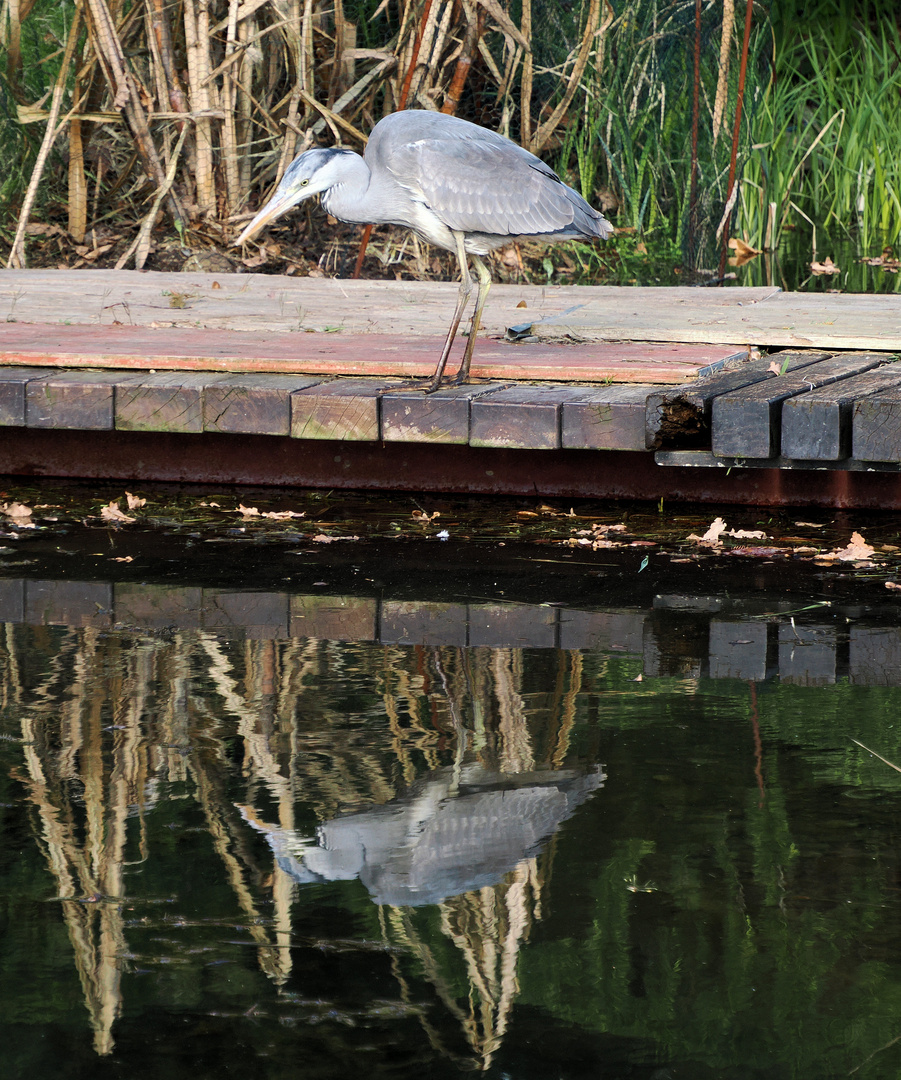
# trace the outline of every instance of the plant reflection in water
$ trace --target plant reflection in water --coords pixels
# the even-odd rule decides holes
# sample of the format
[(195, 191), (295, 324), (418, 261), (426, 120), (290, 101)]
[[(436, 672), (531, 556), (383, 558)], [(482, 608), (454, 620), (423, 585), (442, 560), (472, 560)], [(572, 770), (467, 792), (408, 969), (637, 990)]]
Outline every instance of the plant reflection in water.
[(289, 1075), (301, 1059), (312, 1080), (341, 1080), (364, 1069), (374, 1076), (451, 1078), (474, 1068), (493, 1078), (652, 1074), (816, 1080), (850, 1072), (866, 1080), (898, 1075), (897, 1004), (901, 984), (897, 773), (879, 760), (901, 764), (901, 630), (893, 600), (841, 576), (828, 608), (759, 593), (655, 594), (652, 605), (581, 608), (481, 600), (452, 603), (102, 583), (3, 580), (0, 590), (6, 617), (0, 641), (0, 882), (0, 1074), (94, 1080), (100, 1062), (111, 1080), (216, 1076), (253, 1061), (248, 1078)]
[[(278, 988), (291, 979), (295, 944), (292, 910), (302, 884), (360, 878), (379, 907), (382, 947), (416, 956), (456, 1022), (466, 1050), (450, 1051), (431, 1023), (424, 1026), (437, 1050), (485, 1070), (503, 1035), (516, 995), (516, 957), (540, 911), (546, 873), (538, 853), (567, 817), (604, 783), (597, 763), (571, 764), (574, 699), (581, 665), (573, 653), (546, 708), (537, 712), (523, 700), (524, 652), (515, 649), (393, 648), (366, 650), (317, 639), (227, 641), (201, 630), (148, 637), (85, 627), (7, 628), (3, 692), (21, 722), (22, 760), (14, 772), (36, 810), (37, 839), (54, 880), (99, 1054), (113, 1053), (116, 1021), (124, 1009), (123, 974), (155, 961), (129, 944), (130, 911), (153, 901), (141, 891), (141, 874), (155, 858), (151, 818), (173, 800), (193, 799), (257, 954), (260, 968)], [(422, 937), (406, 908), (437, 904), (443, 934), (459, 952), (470, 986), (460, 1001), (434, 956), (435, 943)], [(292, 827), (299, 803), (316, 808), (319, 841)], [(259, 852), (244, 821), (263, 834), (275, 856), (268, 873), (259, 867)], [(262, 823), (265, 812), (278, 818), (277, 827)], [(183, 829), (185, 807), (172, 827)], [(45, 658), (38, 674), (35, 653)]]

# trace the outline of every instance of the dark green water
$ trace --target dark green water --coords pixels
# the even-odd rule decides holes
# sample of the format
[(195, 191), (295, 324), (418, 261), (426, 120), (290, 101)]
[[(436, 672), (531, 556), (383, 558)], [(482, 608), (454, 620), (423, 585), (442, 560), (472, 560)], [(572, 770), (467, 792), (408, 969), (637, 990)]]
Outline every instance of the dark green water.
[[(901, 774), (852, 740), (901, 765), (901, 623), (894, 578), (901, 530), (894, 519), (793, 521), (750, 511), (732, 523), (794, 538), (799, 555), (716, 556), (679, 543), (593, 550), (558, 543), (588, 518), (513, 505), (489, 528), (487, 503), (450, 507), (428, 526), (386, 508), (370, 541), (317, 544), (316, 532), (362, 533), (339, 504), (297, 500), (318, 522), (214, 528), (196, 515), (215, 513), (195, 495), (196, 512), (156, 510), (153, 530), (80, 526), (83, 508), (44, 510), (37, 529), (6, 525), (0, 566), (0, 1076), (60, 1078), (447, 1078), (478, 1070), (498, 1080), (897, 1077), (901, 1071)], [(886, 551), (867, 566), (819, 567), (801, 553), (812, 534), (824, 548), (846, 543), (853, 523)], [(704, 523), (647, 509), (631, 513), (626, 542), (653, 529), (683, 538)], [(31, 503), (66, 501), (35, 490)]]

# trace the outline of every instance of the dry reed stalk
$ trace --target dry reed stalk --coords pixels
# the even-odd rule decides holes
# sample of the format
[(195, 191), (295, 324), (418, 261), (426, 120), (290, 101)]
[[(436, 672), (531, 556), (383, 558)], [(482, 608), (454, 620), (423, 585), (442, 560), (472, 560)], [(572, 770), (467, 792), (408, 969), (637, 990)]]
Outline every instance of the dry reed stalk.
[(723, 0), (723, 20), (721, 34), (718, 77), (714, 101), (714, 106), (712, 130), (713, 142), (715, 146), (719, 136), (725, 128), (725, 112), (728, 95), (728, 82), (730, 53), (735, 21), (734, 0)]
[(87, 194), (82, 137), (82, 127), (80, 119), (74, 117), (69, 124), (68, 204), (68, 231), (76, 243), (83, 243), (87, 224)]
[(257, 21), (250, 15), (239, 22), (239, 40), (241, 45), (242, 59), (237, 79), (240, 92), (237, 97), (237, 142), (240, 149), (239, 160), (239, 187), (241, 194), (241, 202), (245, 201), (251, 185), (252, 161), (249, 151), (252, 129), (251, 115), (253, 73), (257, 61), (256, 32)]
[[(423, 18), (418, 36), (418, 49), (415, 40), (411, 48), (407, 79), (405, 80), (397, 106), (398, 110), (405, 108), (408, 99), (419, 100), (420, 88), (424, 75), (427, 71), (435, 36), (438, 30), (439, 6), (432, 0), (428, 0), (423, 12)], [(426, 57), (425, 62), (420, 58)]]
[[(376, 67), (372, 69), (363, 76), (344, 94), (336, 101), (330, 111), (333, 116), (338, 116), (348, 106), (357, 101), (373, 82), (376, 82), (396, 66), (396, 60), (394, 56), (388, 56)], [(314, 123), (312, 129), (314, 135), (321, 135), (327, 125), (324, 117)]]
[[(534, 64), (532, 54), (530, 50), (525, 53), (520, 88), (520, 141), (522, 146), (528, 148), (531, 143), (531, 102), (533, 83)], [(531, 0), (522, 0), (521, 29), (522, 38), (531, 42), (532, 31)]]
[(484, 29), (485, 11), (469, 7), (464, 1), (464, 5), (468, 18), (467, 29), (459, 53), (454, 73), (447, 91), (441, 112), (449, 114), (455, 113), (464, 87), (469, 75), (473, 61), (478, 52)]
[(330, 127), (337, 142), (341, 142), (340, 134), (337, 128), (341, 129), (362, 146), (366, 145), (368, 138), (365, 134), (337, 113), (330, 109), (310, 95), (302, 92), (301, 96), (306, 103), (321, 113), (324, 121)]
[[(315, 97), (315, 62), (313, 38), (313, 23), (314, 19), (313, 0), (304, 0), (301, 29), (300, 48), (298, 55), (299, 84), (301, 91)], [(307, 120), (312, 114), (309, 107), (303, 119)]]
[[(92, 43), (113, 98), (113, 107), (124, 114), (148, 178), (158, 186), (163, 183), (165, 175), (151, 135), (137, 82), (126, 65), (124, 51), (106, 0), (85, 0), (92, 32)], [(168, 199), (174, 220), (184, 222), (184, 215), (174, 194), (170, 190)]]
[(209, 26), (207, 0), (184, 0), (184, 28), (188, 73), (188, 98), (192, 112), (196, 117), (194, 121), (196, 203), (205, 217), (215, 213), (216, 207), (213, 155), (212, 125), (209, 115), (195, 115), (209, 112), (211, 105), (210, 90), (207, 78), (211, 70), (209, 51)]
[(21, 27), (23, 16), (19, 0), (6, 0), (4, 7), (6, 8), (5, 19), (0, 18), (0, 44), (5, 46), (7, 54), (6, 74), (9, 85), (15, 91), (18, 87), (22, 63), (21, 58)]
[[(237, 209), (240, 198), (240, 179), (237, 138), (236, 111), (236, 84), (231, 71), (227, 71), (223, 76), (220, 100), (224, 114), (221, 137), (223, 162), (226, 185), (226, 216)], [(225, 58), (229, 62), (236, 53), (237, 45), (237, 17), (239, 0), (229, 0), (229, 14), (226, 38)]]
[[(443, 58), (445, 50), (445, 44), (451, 33), (451, 20), (455, 12), (455, 3), (448, 0), (436, 29), (431, 45), (431, 55), (420, 64), (421, 75), (419, 88), (416, 93), (416, 98), (426, 109), (437, 109), (437, 99), (440, 95), (440, 81), (445, 62)], [(460, 45), (448, 57), (446, 62), (451, 62), (458, 56)], [(463, 0), (461, 10), (466, 10), (465, 0)]]
[(563, 97), (554, 110), (548, 120), (539, 126), (526, 146), (533, 153), (538, 154), (548, 142), (565, 115), (580, 84), (581, 78), (586, 68), (595, 38), (604, 34), (613, 20), (612, 12), (608, 12), (605, 20), (602, 25), (601, 18), (602, 0), (590, 0), (586, 23), (579, 49), (574, 59), (573, 69), (567, 83)]

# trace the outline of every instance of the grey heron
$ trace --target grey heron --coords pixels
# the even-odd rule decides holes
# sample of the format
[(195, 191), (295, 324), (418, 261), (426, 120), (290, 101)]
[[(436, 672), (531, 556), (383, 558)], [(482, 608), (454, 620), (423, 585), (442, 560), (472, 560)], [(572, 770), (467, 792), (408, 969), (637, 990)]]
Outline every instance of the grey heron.
[[(456, 307), (434, 375), (420, 387), (431, 393), (442, 385), (459, 385), (468, 379), (475, 340), (491, 281), (490, 272), (481, 257), (513, 240), (534, 239), (549, 242), (573, 239), (607, 239), (613, 227), (543, 161), (501, 134), (449, 115), (427, 111), (403, 111), (388, 115), (374, 126), (363, 156), (344, 148), (310, 149), (294, 159), (272, 196), (235, 240), (236, 246), (304, 200), (319, 193), (324, 211), (343, 222), (365, 224), (388, 224), (407, 227), (432, 244), (457, 254), (461, 278)], [(469, 337), (457, 376), (443, 381), (448, 356), (474, 283), (467, 264), (471, 258), (478, 278), (478, 290)]]

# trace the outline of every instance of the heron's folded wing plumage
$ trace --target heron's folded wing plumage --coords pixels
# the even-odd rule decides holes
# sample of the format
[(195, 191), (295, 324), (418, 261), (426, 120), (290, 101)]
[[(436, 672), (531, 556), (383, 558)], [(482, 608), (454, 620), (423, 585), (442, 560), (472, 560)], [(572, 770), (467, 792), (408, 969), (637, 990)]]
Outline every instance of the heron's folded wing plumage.
[(428, 206), (448, 228), (461, 232), (519, 236), (562, 234), (604, 235), (601, 225), (606, 223), (577, 193), (563, 184), (552, 170), (537, 158), (510, 141), (497, 136), (493, 139), (454, 138), (422, 139), (392, 146), (385, 164), (397, 182)]

